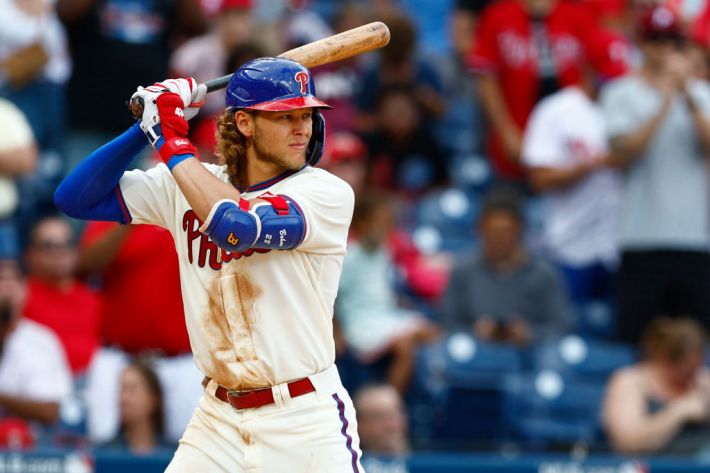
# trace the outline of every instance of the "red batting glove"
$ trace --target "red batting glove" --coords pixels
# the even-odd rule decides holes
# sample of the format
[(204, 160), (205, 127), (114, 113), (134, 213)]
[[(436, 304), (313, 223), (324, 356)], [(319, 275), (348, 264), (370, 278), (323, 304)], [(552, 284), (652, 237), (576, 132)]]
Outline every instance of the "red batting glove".
[(184, 104), (182, 99), (178, 94), (170, 92), (166, 92), (161, 94), (157, 97), (156, 101), (162, 134), (164, 141), (158, 149), (159, 154), (162, 160), (167, 164), (173, 156), (177, 155), (190, 154), (197, 156), (197, 150), (187, 138), (189, 128), (184, 113)]

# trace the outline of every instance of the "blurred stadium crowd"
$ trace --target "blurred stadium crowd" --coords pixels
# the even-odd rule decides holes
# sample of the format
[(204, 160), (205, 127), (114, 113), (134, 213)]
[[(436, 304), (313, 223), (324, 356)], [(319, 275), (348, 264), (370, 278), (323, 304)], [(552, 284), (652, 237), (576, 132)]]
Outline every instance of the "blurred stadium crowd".
[[(710, 454), (710, 374), (707, 370), (704, 331), (710, 324), (710, 0), (225, 0), (0, 0), (0, 446), (16, 449), (48, 446), (120, 448), (138, 455), (174, 446), (201, 394), (201, 376), (192, 363), (182, 310), (175, 252), (170, 235), (160, 228), (65, 220), (54, 210), (53, 193), (61, 178), (88, 153), (132, 125), (124, 102), (137, 87), (168, 77), (192, 76), (201, 82), (229, 73), (248, 59), (280, 52), (377, 19), (389, 25), (393, 40), (382, 51), (313, 69), (319, 97), (335, 107), (324, 114), (329, 128), (323, 166), (349, 182), (356, 192), (356, 208), (335, 311), (335, 334), (339, 371), (355, 398), (363, 450), (378, 454), (405, 455), (413, 449), (605, 451), (694, 455)], [(219, 162), (214, 153), (215, 118), (223, 109), (224, 93), (215, 92), (189, 127), (204, 161)], [(140, 166), (156, 163), (148, 152)]]

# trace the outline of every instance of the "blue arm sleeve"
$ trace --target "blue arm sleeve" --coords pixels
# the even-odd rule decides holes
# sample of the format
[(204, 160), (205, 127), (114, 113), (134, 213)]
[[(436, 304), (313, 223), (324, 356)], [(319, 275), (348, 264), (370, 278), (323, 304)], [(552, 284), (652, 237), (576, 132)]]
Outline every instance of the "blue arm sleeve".
[(95, 151), (83, 160), (62, 182), (57, 189), (54, 196), (55, 206), (73, 218), (92, 220), (115, 221), (122, 223), (130, 223), (131, 217), (123, 201), (118, 184), (121, 177), (132, 161), (144, 148), (147, 144), (145, 136), (137, 123), (124, 133)]
[(266, 204), (258, 206), (254, 211), (248, 212), (240, 209), (236, 202), (226, 200), (218, 203), (213, 211), (205, 232), (221, 248), (231, 253), (243, 252), (251, 248), (258, 249), (274, 249), (283, 250), (296, 248), (302, 241), (305, 235), (305, 221), (299, 209), (292, 203), (288, 203), (289, 209), (289, 214), (280, 214), (270, 205)]

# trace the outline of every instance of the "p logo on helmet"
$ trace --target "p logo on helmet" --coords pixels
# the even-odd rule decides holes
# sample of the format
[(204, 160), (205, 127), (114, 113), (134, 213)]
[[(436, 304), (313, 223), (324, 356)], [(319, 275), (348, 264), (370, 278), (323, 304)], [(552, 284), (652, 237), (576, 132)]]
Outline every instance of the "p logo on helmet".
[(288, 59), (267, 57), (249, 61), (236, 70), (227, 86), (226, 105), (228, 110), (288, 111), (304, 108), (313, 108), (313, 131), (306, 152), (306, 163), (315, 166), (321, 158), (325, 143), (325, 121), (318, 109), (331, 107), (317, 98), (311, 74), (305, 66)]
[(302, 71), (298, 71), (295, 76), (295, 80), (300, 83), (300, 93), (302, 94), (306, 94), (307, 92), (307, 85), (309, 81), (309, 75)]

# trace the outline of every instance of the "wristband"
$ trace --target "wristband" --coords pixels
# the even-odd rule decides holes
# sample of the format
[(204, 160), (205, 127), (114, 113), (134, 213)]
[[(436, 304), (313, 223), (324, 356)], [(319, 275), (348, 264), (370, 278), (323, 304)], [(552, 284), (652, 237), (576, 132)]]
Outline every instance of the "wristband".
[[(165, 139), (164, 143), (159, 147), (158, 152), (162, 160), (167, 163), (175, 156), (189, 154), (194, 156), (198, 155), (197, 150), (187, 138), (175, 137)], [(176, 161), (173, 166), (178, 163)]]
[(167, 166), (171, 172), (176, 165), (189, 158), (194, 157), (196, 157), (192, 154), (187, 153), (189, 154), (177, 154), (172, 156), (167, 162)]

